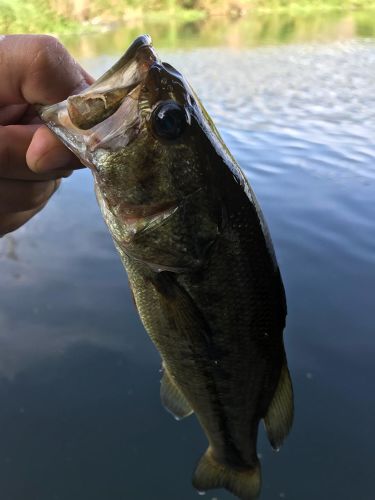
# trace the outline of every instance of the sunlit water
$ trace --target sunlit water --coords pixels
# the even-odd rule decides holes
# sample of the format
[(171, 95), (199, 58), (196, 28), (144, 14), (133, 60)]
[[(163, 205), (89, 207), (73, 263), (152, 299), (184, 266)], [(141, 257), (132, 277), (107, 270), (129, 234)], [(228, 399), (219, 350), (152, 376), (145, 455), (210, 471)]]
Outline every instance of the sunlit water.
[[(183, 71), (197, 91), (254, 188), (268, 221), (286, 287), (289, 310), (285, 341), (295, 388), (296, 414), (293, 430), (279, 454), (273, 453), (261, 431), (259, 446), (263, 468), (263, 499), (318, 500), (373, 500), (375, 413), (374, 383), (375, 377), (375, 200), (375, 42), (369, 38), (338, 40), (278, 46), (224, 48), (162, 49), (163, 58)], [(130, 297), (125, 274), (95, 202), (89, 171), (80, 171), (66, 181), (46, 210), (19, 231), (0, 242), (0, 487), (2, 500), (191, 500), (199, 498), (190, 485), (191, 472), (207, 443), (194, 417), (177, 423), (159, 403), (159, 357), (140, 324)], [(116, 58), (105, 53), (80, 61), (97, 76)], [(233, 497), (220, 490), (206, 494), (207, 500), (225, 500)]]

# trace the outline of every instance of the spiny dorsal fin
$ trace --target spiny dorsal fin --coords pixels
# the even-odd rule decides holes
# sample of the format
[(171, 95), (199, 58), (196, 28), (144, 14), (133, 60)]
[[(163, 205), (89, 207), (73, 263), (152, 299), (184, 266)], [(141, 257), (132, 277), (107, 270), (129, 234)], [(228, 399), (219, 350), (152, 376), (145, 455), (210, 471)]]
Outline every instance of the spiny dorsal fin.
[(210, 489), (224, 487), (242, 500), (255, 500), (259, 496), (261, 485), (261, 475), (259, 462), (252, 468), (245, 469), (241, 470), (233, 468), (225, 464), (217, 462), (213, 456), (209, 447), (198, 464), (193, 476), (193, 486), (200, 491), (205, 491)]
[(286, 361), (284, 361), (279, 380), (274, 396), (269, 407), (266, 415), (264, 421), (267, 433), (271, 445), (275, 450), (279, 449), (284, 439), (287, 435), (292, 425), (294, 409), (293, 400), (293, 390), (290, 376)]
[(164, 372), (161, 381), (160, 393), (161, 401), (164, 407), (178, 420), (182, 419), (192, 414), (193, 411), (188, 401), (174, 382), (168, 372), (164, 366)]

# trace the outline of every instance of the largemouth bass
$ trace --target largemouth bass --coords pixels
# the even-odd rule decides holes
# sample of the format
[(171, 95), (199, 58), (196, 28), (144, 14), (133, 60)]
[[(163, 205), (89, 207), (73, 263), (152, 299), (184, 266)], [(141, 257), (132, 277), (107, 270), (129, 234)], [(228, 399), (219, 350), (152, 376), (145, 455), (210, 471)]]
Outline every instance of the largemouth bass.
[(176, 69), (159, 59), (148, 36), (138, 37), (119, 61), (96, 82), (80, 94), (71, 96), (64, 102), (40, 108), (41, 118), (93, 173), (99, 205), (128, 274), (130, 285), (141, 320), (162, 357), (161, 399), (166, 408), (179, 419), (195, 413), (207, 437), (209, 446), (199, 462), (193, 476), (193, 486), (199, 490), (224, 487), (243, 500), (253, 500), (259, 495), (261, 483), (260, 466), (257, 454), (258, 423), (263, 419), (271, 445), (278, 449), (290, 429), (293, 417), (293, 392), (283, 344), (286, 310), (284, 290), (268, 229), (252, 189), (190, 85)]

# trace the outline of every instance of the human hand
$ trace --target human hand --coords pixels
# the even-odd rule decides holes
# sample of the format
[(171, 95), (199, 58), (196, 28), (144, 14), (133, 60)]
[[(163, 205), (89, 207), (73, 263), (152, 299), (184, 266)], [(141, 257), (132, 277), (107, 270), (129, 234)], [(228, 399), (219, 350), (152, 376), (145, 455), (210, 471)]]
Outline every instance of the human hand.
[(72, 94), (79, 92), (94, 80), (75, 62), (63, 46), (53, 37), (42, 35), (10, 35), (4, 37), (0, 36), (0, 66), (2, 77), (0, 88), (0, 237), (20, 227), (44, 207), (59, 185), (62, 178), (70, 175), (72, 169), (81, 167), (76, 158), (41, 122), (32, 105), (37, 104), (52, 104), (60, 101)]

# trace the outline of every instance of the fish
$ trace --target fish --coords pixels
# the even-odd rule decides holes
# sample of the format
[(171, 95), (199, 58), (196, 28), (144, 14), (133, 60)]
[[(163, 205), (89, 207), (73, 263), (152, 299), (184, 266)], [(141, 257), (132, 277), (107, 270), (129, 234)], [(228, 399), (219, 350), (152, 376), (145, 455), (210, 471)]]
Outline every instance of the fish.
[(42, 120), (92, 172), (99, 206), (128, 275), (129, 283), (139, 315), (145, 328), (160, 354), (163, 373), (160, 388), (161, 402), (178, 419), (195, 414), (209, 442), (193, 473), (192, 484), (199, 491), (223, 487), (242, 500), (255, 500), (261, 492), (261, 469), (257, 451), (258, 424), (263, 421), (271, 446), (278, 450), (291, 428), (293, 420), (293, 390), (283, 340), (287, 311), (284, 287), (267, 225), (252, 188), (193, 89), (179, 71), (159, 58), (148, 35), (137, 37), (115, 65), (87, 89), (56, 104), (37, 107)]

